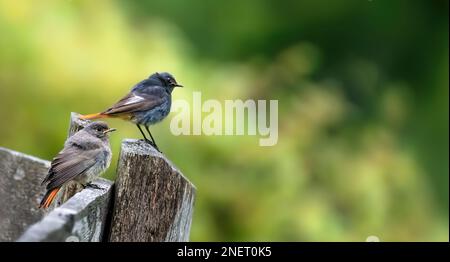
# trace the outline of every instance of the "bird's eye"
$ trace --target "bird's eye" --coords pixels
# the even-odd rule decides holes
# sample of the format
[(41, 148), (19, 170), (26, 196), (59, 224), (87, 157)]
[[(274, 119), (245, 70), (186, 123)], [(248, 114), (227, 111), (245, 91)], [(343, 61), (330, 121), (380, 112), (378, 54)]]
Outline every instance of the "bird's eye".
[(100, 132), (102, 130), (99, 128), (97, 128), (96, 131)]

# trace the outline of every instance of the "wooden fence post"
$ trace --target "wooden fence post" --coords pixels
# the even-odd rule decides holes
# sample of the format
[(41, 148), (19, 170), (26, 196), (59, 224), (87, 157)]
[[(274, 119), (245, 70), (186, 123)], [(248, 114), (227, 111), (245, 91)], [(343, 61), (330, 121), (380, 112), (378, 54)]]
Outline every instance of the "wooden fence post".
[(24, 229), (42, 218), (46, 214), (43, 210), (38, 208), (39, 203), (44, 194), (45, 188), (39, 185), (45, 177), (50, 166), (50, 162), (4, 148), (0, 147), (0, 241), (14, 241), (23, 233)]
[[(94, 183), (102, 189), (87, 188), (83, 190), (74, 183), (63, 189), (58, 199), (59, 204), (55, 204), (45, 212), (36, 208), (45, 190), (39, 186), (49, 167), (49, 161), (44, 161), (9, 150), (0, 147), (0, 196), (8, 201), (0, 209), (0, 240), (15, 240), (24, 229), (28, 228), (17, 241), (169, 241), (188, 241), (192, 219), (195, 194), (195, 187), (166, 157), (142, 140), (123, 140), (117, 170), (117, 176), (114, 189), (110, 180), (98, 179)], [(84, 127), (89, 121), (80, 120), (77, 113), (72, 113), (69, 131), (69, 136)], [(29, 227), (31, 223), (35, 222), (43, 216), (41, 220)]]
[(188, 241), (193, 211), (195, 188), (193, 184), (188, 180), (164, 156), (147, 143), (141, 140), (123, 140), (117, 170), (117, 176), (115, 186), (115, 194), (109, 241), (184, 241)]

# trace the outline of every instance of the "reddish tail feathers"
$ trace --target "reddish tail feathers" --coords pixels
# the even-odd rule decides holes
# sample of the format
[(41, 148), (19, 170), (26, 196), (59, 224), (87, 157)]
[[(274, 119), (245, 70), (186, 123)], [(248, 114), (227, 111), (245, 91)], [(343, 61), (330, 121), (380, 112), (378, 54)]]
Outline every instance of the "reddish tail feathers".
[(79, 117), (80, 119), (89, 120), (101, 118), (106, 118), (109, 116), (101, 113), (94, 113), (96, 114), (92, 114), (82, 115)]
[(48, 208), (55, 198), (60, 189), (61, 188), (55, 188), (48, 191), (47, 192), (41, 201), (39, 208)]

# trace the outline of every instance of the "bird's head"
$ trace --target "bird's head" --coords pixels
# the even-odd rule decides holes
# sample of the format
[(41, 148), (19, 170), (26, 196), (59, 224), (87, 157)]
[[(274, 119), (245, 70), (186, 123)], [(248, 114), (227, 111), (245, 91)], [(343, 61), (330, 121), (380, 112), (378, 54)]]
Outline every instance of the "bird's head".
[(91, 123), (86, 126), (85, 126), (83, 130), (90, 134), (99, 138), (102, 138), (107, 137), (108, 133), (109, 133), (116, 130), (115, 128), (109, 128), (107, 124), (108, 123), (106, 123), (102, 121), (97, 121)]
[(149, 78), (161, 82), (162, 85), (171, 89), (171, 90), (175, 87), (183, 87), (183, 86), (177, 83), (175, 79), (171, 74), (167, 72), (162, 72), (164, 73), (156, 73), (152, 74)]

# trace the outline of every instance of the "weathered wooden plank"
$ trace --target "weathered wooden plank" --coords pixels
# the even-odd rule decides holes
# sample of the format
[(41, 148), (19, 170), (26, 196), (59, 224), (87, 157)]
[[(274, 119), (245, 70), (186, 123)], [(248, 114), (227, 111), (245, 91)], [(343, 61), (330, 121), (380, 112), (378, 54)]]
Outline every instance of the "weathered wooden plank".
[(66, 137), (69, 137), (76, 133), (76, 132), (80, 130), (93, 121), (88, 120), (84, 120), (79, 118), (80, 114), (79, 114), (75, 112), (71, 112), (69, 125), (68, 136)]
[(116, 179), (114, 204), (109, 241), (188, 241), (193, 211), (195, 192), (195, 186), (159, 152), (147, 143), (141, 140), (124, 140), (122, 144)]
[(65, 203), (53, 210), (40, 221), (29, 228), (18, 240), (20, 242), (59, 242), (63, 241), (74, 242), (95, 242), (102, 241), (104, 235), (107, 216), (110, 206), (110, 202), (112, 194), (112, 182), (105, 179), (99, 179), (92, 183), (102, 189), (94, 189), (89, 187), (77, 193)]
[(0, 237), (0, 241), (14, 241), (19, 237), (28, 226), (38, 221), (42, 218), (44, 212), (38, 208), (39, 203), (45, 192), (40, 185), (47, 173), (50, 163), (47, 161), (4, 148), (0, 147)]
[[(78, 183), (74, 182), (70, 182), (65, 185), (61, 191), (61, 192), (58, 197), (57, 205), (60, 205), (65, 202), (78, 192), (79, 192), (83, 189), (81, 185)], [(68, 137), (72, 136), (74, 134), (78, 131), (85, 127), (85, 126), (91, 122), (91, 121), (87, 120), (83, 120), (79, 118), (79, 114), (71, 111), (70, 120), (68, 133)]]

